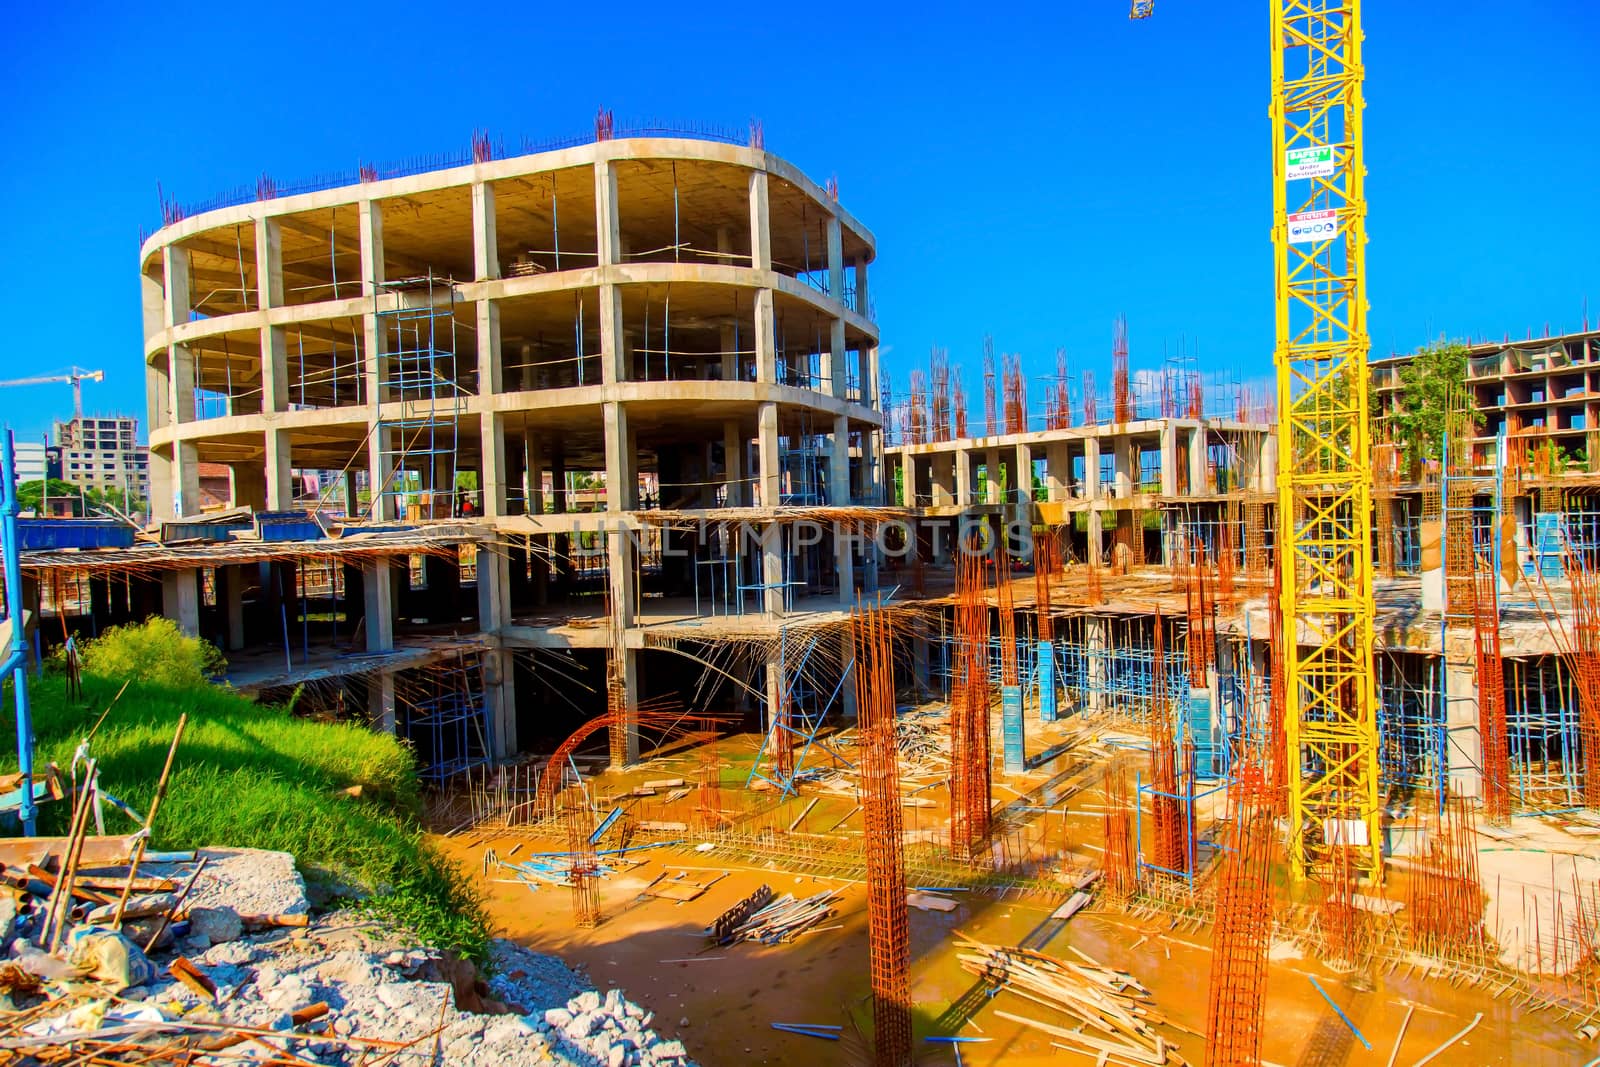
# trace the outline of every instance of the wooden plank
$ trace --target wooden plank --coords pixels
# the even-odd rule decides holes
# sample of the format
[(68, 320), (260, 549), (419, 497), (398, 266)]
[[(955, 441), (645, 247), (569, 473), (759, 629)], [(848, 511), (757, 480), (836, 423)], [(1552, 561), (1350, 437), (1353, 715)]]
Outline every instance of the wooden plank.
[[(30, 864), (47, 867), (52, 859), (59, 860), (65, 856), (70, 842), (66, 837), (36, 838), (15, 837), (0, 839), (0, 864), (9, 867), (25, 868)], [(135, 837), (131, 836), (90, 836), (84, 839), (80, 865), (87, 868), (128, 864), (135, 846)]]

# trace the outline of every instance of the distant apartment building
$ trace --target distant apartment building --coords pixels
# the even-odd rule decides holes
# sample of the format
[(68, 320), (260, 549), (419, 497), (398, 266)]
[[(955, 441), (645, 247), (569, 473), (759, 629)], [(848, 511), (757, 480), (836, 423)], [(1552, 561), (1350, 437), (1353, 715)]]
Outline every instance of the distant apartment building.
[(143, 499), (149, 498), (149, 450), (138, 443), (138, 419), (131, 417), (114, 416), (110, 417), (79, 417), (55, 424), (55, 441), (61, 452), (61, 478), (86, 489), (123, 490)]

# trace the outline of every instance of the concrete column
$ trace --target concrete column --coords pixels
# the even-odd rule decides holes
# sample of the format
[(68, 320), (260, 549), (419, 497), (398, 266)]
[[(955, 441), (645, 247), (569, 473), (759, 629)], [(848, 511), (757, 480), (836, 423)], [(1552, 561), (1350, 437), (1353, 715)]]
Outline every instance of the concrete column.
[(749, 506), (745, 488), (745, 462), (746, 442), (738, 419), (724, 420), (724, 439), (723, 446), (725, 479), (727, 483), (726, 506), (731, 507)]
[(949, 506), (955, 503), (955, 458), (953, 453), (935, 453), (930, 456), (930, 492), (932, 504), (936, 506)]
[(385, 448), (386, 436), (394, 431), (380, 427), (372, 433), (368, 440), (369, 486), (369, 513), (374, 520), (382, 521), (394, 518), (395, 497), (384, 495), (390, 487), (390, 481), (394, 473), (392, 466), (393, 455)]
[(971, 453), (965, 449), (957, 449), (954, 453), (954, 488), (955, 504), (964, 508), (972, 506), (975, 502), (973, 496), (973, 478)]
[(178, 517), (199, 513), (201, 508), (199, 487), (197, 447), (191, 443), (179, 441), (173, 447), (173, 459), (171, 465), (171, 482), (173, 498), (173, 516)]
[(609, 385), (629, 380), (632, 376), (627, 356), (620, 287), (610, 284), (602, 284), (599, 289), (602, 382)]
[(777, 403), (773, 402), (764, 402), (760, 404), (758, 444), (759, 451), (760, 505), (765, 508), (778, 507), (781, 501), (781, 473), (779, 465), (779, 440)]
[(1000, 448), (988, 448), (985, 453), (986, 483), (985, 503), (992, 504), (998, 504), (1003, 501)]
[(1450, 787), (1455, 796), (1482, 797), (1482, 740), (1479, 728), (1478, 688), (1475, 665), (1469, 662), (1447, 662), (1445, 666), (1445, 701), (1446, 757)]
[(191, 290), (191, 257), (189, 252), (179, 247), (169, 246), (163, 250), (164, 314), (166, 326), (176, 326), (190, 321), (192, 295)]
[(1014, 493), (1012, 498), (1020, 505), (1030, 504), (1033, 496), (1033, 467), (1031, 446), (1019, 443), (1014, 448), (1014, 461), (1015, 476), (1012, 480)]
[[(629, 708), (637, 708), (639, 701), (639, 670), (638, 663), (639, 649), (627, 647), (620, 650), (621, 662), (621, 679), (625, 706)], [(612, 770), (621, 770), (638, 761), (640, 753), (639, 736), (637, 726), (628, 730), (624, 741), (623, 766), (612, 765)], [(613, 656), (619, 653), (608, 653)]]
[(1172, 420), (1163, 420), (1160, 436), (1160, 495), (1171, 498), (1179, 495), (1177, 445), (1179, 429)]
[(158, 268), (161, 272), (161, 276), (155, 276), (148, 272), (141, 272), (141, 285), (143, 335), (147, 343), (166, 327), (166, 301), (164, 289), (164, 268)]
[(343, 502), (346, 516), (351, 517), (358, 516), (361, 511), (355, 470), (346, 470), (341, 477), (343, 492)]
[(1082, 694), (1083, 704), (1088, 712), (1097, 712), (1103, 709), (1107, 678), (1107, 662), (1106, 655), (1109, 647), (1108, 626), (1105, 619), (1096, 617), (1086, 617), (1084, 621), (1085, 651), (1086, 660), (1084, 674), (1087, 692)]
[(1104, 559), (1103, 513), (1096, 507), (1092, 507), (1087, 513), (1086, 525), (1088, 558), (1098, 562)]
[(177, 624), (181, 631), (190, 636), (199, 636), (199, 571), (193, 568), (162, 571), (163, 616)]
[(182, 345), (172, 345), (167, 348), (170, 372), (170, 395), (169, 404), (172, 424), (183, 424), (195, 421), (194, 386), (194, 360), (188, 348)]
[(782, 544), (782, 529), (779, 523), (768, 523), (762, 532), (762, 582), (765, 587), (763, 610), (770, 614), (781, 616), (784, 611), (784, 556)]
[(851, 502), (849, 433), (849, 421), (847, 416), (839, 415), (834, 418), (831, 445), (829, 492), (829, 503), (834, 506), (848, 506)]
[(827, 375), (831, 392), (834, 397), (842, 399), (848, 395), (848, 365), (844, 319), (835, 317), (830, 323), (830, 344)]
[(219, 595), (223, 598), (226, 618), (226, 651), (239, 651), (245, 644), (244, 612), (242, 595), (245, 583), (246, 568), (238, 566), (217, 567), (216, 573), (219, 587)]
[(282, 412), (288, 409), (290, 398), (286, 331), (281, 327), (264, 326), (259, 330), (262, 368), (262, 392), (260, 398), (260, 411), (265, 412)]
[(506, 515), (508, 489), (505, 424), (505, 414), (485, 411), (480, 417), (480, 466), (479, 479), (482, 514), (490, 519)]
[(773, 292), (769, 289), (761, 289), (756, 292), (754, 300), (754, 342), (756, 373), (756, 380), (761, 383), (772, 384), (778, 381), (776, 353)]
[(611, 595), (611, 610), (618, 625), (625, 629), (635, 625), (636, 605), (633, 541), (628, 531), (622, 528), (619, 520), (612, 519), (607, 522), (605, 539), (608, 556), (608, 578)]
[(753, 270), (770, 271), (772, 267), (770, 228), (769, 186), (767, 173), (761, 170), (751, 171), (749, 182), (749, 196), (752, 264)]
[(528, 500), (527, 513), (535, 515), (545, 514), (546, 498), (543, 486), (546, 468), (543, 437), (538, 434), (529, 434), (527, 438), (527, 470), (525, 478), (528, 492)]
[(1189, 487), (1188, 491), (1192, 494), (1196, 494), (1209, 491), (1207, 480), (1208, 469), (1207, 434), (1206, 428), (1202, 425), (1192, 428), (1189, 432), (1189, 469), (1188, 473)]
[(1095, 435), (1085, 438), (1085, 452), (1083, 494), (1085, 498), (1093, 500), (1101, 494), (1100, 474), (1101, 468), (1101, 458), (1100, 441)]
[(862, 317), (871, 318), (871, 305), (869, 297), (868, 280), (868, 261), (863, 257), (857, 257), (854, 262), (855, 272), (855, 297), (854, 308)]
[(1114, 495), (1120, 499), (1133, 496), (1137, 473), (1134, 468), (1135, 458), (1133, 443), (1127, 435), (1119, 434), (1113, 442), (1115, 480)]
[(608, 402), (603, 405), (606, 469), (606, 510), (612, 514), (635, 509), (636, 492), (635, 455), (630, 447), (631, 441), (626, 406), (617, 402)]
[(845, 297), (844, 290), (844, 265), (842, 249), (842, 226), (838, 215), (833, 215), (828, 218), (826, 225), (826, 244), (829, 286), (829, 294), (833, 299), (842, 303)]
[(255, 259), (257, 290), (257, 307), (264, 310), (285, 305), (281, 255), (281, 238), (280, 225), (276, 219), (268, 217), (255, 220)]
[(395, 671), (390, 670), (381, 670), (368, 675), (368, 711), (370, 724), (376, 732), (392, 735), (396, 729)]
[(1068, 442), (1064, 440), (1047, 442), (1045, 455), (1046, 465), (1045, 483), (1047, 499), (1053, 502), (1063, 501), (1070, 497), (1071, 470)]
[(498, 259), (495, 197), (493, 184), (479, 181), (471, 184), (474, 242), (474, 262), (475, 278), (481, 281), (500, 277)]
[(149, 429), (153, 431), (166, 428), (171, 422), (171, 380), (167, 365), (164, 359), (162, 364), (147, 362), (145, 366), (147, 411), (149, 419)]
[(476, 349), (478, 388), (478, 396), (489, 396), (502, 392), (504, 387), (501, 354), (501, 319), (499, 302), (491, 300), (483, 300), (476, 303)]
[[(382, 213), (381, 204), (370, 200), (362, 200), (358, 206), (359, 230), (363, 294), (371, 299), (385, 280)], [(363, 315), (363, 339), (364, 371), (368, 402), (375, 405), (383, 400), (380, 384), (382, 377), (383, 336), (376, 316), (369, 308)]]
[(603, 267), (619, 263), (621, 243), (617, 188), (616, 163), (610, 159), (595, 163), (595, 194), (597, 221), (598, 264)]
[(290, 510), (294, 507), (295, 489), (291, 465), (292, 455), (291, 443), (287, 431), (273, 427), (265, 430), (266, 509), (275, 511)]
[[(518, 751), (513, 659), (511, 652), (497, 645), (484, 653), (484, 677), (489, 726), (491, 758), (507, 759)], [(480, 548), (477, 558), (477, 586), (479, 626), (486, 633), (496, 635), (510, 620), (510, 561), (506, 553)]]
[(719, 331), (719, 360), (718, 367), (722, 381), (733, 381), (739, 379), (738, 330), (733, 326), (722, 326)]
[(378, 557), (374, 560), (361, 564), (365, 637), (367, 650), (372, 652), (389, 651), (394, 648), (395, 586), (394, 569), (388, 557)]

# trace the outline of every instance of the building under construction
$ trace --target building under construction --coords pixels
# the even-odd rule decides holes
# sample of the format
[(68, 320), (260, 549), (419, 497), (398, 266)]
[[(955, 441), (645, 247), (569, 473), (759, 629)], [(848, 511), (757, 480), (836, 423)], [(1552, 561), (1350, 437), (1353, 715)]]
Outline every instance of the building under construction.
[[(1007, 1062), (1252, 1063), (1313, 1053), (1339, 1063), (1352, 1040), (1450, 1048), (1469, 1008), (1491, 1044), (1533, 1027), (1553, 1058), (1593, 1039), (1600, 926), (1600, 574), (1593, 426), (1600, 415), (1600, 334), (1474, 348), (1468, 384), (1434, 461), (1412, 462), (1384, 427), (1392, 360), (1374, 363), (1372, 689), (1376, 735), (1358, 745), (1316, 739), (1317, 720), (1292, 699), (1283, 633), (1305, 658), (1328, 645), (1285, 604), (1278, 403), (1179, 359), (1144, 367), (1118, 322), (1107, 389), (1066, 364), (1029, 383), (1016, 356), (974, 350), (974, 397), (943, 350), (897, 394), (880, 371), (868, 279), (875, 239), (838, 198), (748, 137), (628, 135), (602, 116), (592, 143), (510, 155), (482, 140), (465, 159), (296, 191), (265, 184), (232, 202), (169, 215), (141, 249), (155, 525), (36, 523), (25, 530), (24, 580), (40, 649), (159, 612), (224, 649), (234, 686), (406, 736), (434, 788), (436, 826), (498, 882), (570, 887), (517, 906), (586, 931), (575, 944), (613, 952), (622, 933), (650, 944), (649, 907), (697, 907), (715, 944), (780, 943), (820, 970), (796, 1005), (871, 1004), (870, 1020), (779, 1026), (775, 1054), (804, 1057), (849, 1026), (879, 1062)], [(1262, 1033), (1267, 970), (1293, 957), (1320, 976), (1284, 995), (1282, 1034)], [(1329, 996), (1330, 976), (1354, 972), (1433, 1009), (1400, 1017), (1365, 990)], [(201, 463), (231, 470), (229, 507), (199, 510)], [(866, 937), (868, 967), (813, 946)], [(1294, 498), (1297, 532), (1338, 523)], [(1319, 808), (1310, 780), (1344, 790), (1346, 809)], [(821, 881), (812, 898), (758, 882)], [(694, 962), (676, 942), (660, 964)]]

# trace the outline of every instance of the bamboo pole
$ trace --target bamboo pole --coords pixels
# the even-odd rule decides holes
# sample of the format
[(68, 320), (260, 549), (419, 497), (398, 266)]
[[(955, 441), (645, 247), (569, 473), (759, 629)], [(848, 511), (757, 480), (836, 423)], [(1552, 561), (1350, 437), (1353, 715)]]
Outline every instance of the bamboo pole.
[(176, 753), (187, 723), (187, 712), (180, 716), (152, 802), (130, 864), (129, 881), (121, 896), (112, 924), (113, 929), (120, 929), (125, 909), (132, 891), (132, 886), (147, 848), (150, 834), (168, 784)]

